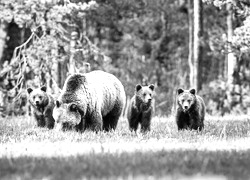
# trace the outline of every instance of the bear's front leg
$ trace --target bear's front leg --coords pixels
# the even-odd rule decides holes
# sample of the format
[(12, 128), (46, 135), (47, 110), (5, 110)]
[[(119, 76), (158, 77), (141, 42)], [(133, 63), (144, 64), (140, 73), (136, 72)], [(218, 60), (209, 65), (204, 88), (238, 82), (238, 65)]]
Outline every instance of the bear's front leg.
[(90, 129), (97, 132), (102, 130), (103, 128), (103, 119), (101, 113), (97, 112), (93, 112), (91, 117), (90, 120), (91, 122)]
[(35, 110), (34, 115), (35, 119), (37, 123), (37, 126), (40, 127), (45, 127), (45, 123), (46, 125), (45, 121), (44, 116), (43, 114), (39, 112), (40, 113), (36, 113), (36, 112)]
[(53, 129), (54, 127), (55, 121), (52, 115), (52, 111), (53, 110), (49, 109), (47, 110), (46, 110), (44, 115), (46, 127), (50, 129)]
[(131, 132), (133, 131), (137, 132), (136, 131), (138, 127), (139, 121), (139, 112), (137, 108), (133, 107), (131, 109), (131, 113), (129, 119), (128, 118), (129, 124), (129, 128)]
[(52, 116), (45, 116), (46, 127), (50, 129), (53, 129), (54, 127), (55, 122)]
[(190, 116), (191, 121), (190, 122), (190, 129), (193, 130), (191, 129), (196, 130), (197, 130), (201, 131), (203, 128), (203, 127), (200, 121), (199, 116), (198, 114), (194, 114)]
[(144, 133), (148, 131), (150, 131), (151, 127), (150, 129), (151, 124), (152, 114), (152, 110), (151, 107), (148, 111), (144, 112), (143, 112), (142, 116), (141, 125), (141, 132)]
[(188, 114), (185, 113), (181, 111), (178, 111), (176, 115), (176, 121), (178, 129), (178, 131), (185, 129), (188, 129), (189, 118)]

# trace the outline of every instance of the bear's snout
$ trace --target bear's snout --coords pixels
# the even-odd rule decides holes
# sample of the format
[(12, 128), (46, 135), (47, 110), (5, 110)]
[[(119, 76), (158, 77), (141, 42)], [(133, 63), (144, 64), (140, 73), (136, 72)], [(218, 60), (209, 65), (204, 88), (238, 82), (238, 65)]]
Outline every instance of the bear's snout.
[(145, 97), (145, 101), (148, 103), (150, 103), (152, 99), (152, 97), (148, 95)]
[(186, 101), (184, 101), (182, 107), (183, 105), (183, 108), (185, 111), (189, 109), (189, 103)]

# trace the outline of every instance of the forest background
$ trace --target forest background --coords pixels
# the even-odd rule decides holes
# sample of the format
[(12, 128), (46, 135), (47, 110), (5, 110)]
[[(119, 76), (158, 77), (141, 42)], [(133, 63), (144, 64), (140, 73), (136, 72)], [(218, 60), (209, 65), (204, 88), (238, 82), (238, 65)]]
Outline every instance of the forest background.
[(76, 72), (85, 72), (89, 70), (85, 63), (90, 63), (91, 70), (100, 69), (111, 73), (118, 77), (124, 85), (128, 100), (134, 93), (135, 84), (156, 84), (156, 115), (169, 115), (173, 111), (177, 87), (188, 89), (194, 86), (204, 99), (206, 104), (208, 113), (214, 115), (223, 115), (227, 113), (242, 114), (250, 114), (250, 63), (249, 56), (250, 34), (250, 3), (246, 0), (235, 1), (231, 0), (179, 0), (175, 1), (167, 0), (98, 0), (94, 1), (82, 0), (0, 0), (0, 110), (2, 115), (17, 115), (27, 112), (26, 106), (27, 100), (25, 91), (26, 87), (38, 87), (45, 84), (51, 93), (58, 94), (58, 87), (61, 88), (68, 74)]

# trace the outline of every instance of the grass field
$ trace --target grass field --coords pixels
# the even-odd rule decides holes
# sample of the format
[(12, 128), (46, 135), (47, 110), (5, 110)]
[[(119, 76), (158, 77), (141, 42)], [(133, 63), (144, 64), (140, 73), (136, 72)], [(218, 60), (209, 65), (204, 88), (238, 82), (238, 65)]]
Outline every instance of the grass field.
[(0, 119), (0, 179), (113, 179), (250, 179), (250, 119), (246, 116), (229, 116), (225, 117), (206, 117), (205, 128), (202, 132), (188, 131), (184, 131), (178, 132), (176, 125), (172, 117), (154, 118), (152, 122), (152, 131), (146, 134), (136, 133), (131, 133), (128, 129), (128, 125), (126, 120), (122, 119), (119, 123), (116, 131), (107, 133), (102, 132), (98, 133), (88, 132), (80, 133), (71, 131), (65, 132), (37, 128), (31, 117), (17, 117)]

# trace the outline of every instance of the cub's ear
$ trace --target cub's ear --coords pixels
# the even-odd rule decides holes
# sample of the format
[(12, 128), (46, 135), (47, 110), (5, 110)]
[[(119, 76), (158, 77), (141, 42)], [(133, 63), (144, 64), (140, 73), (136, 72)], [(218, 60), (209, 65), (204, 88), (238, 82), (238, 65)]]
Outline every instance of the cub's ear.
[(184, 92), (184, 90), (182, 89), (178, 89), (177, 91), (178, 95)]
[(46, 92), (47, 89), (46, 86), (42, 86), (41, 89), (42, 91)]
[(29, 95), (33, 90), (32, 88), (28, 88), (27, 91)]
[(150, 87), (149, 88), (153, 91), (154, 91), (155, 86), (152, 84), (148, 86)]
[(88, 63), (86, 63), (84, 64), (85, 72), (86, 73), (90, 72), (91, 68), (90, 64)]
[(136, 87), (136, 92), (137, 92), (143, 87), (141, 85), (137, 84)]
[(77, 111), (78, 109), (76, 104), (71, 104), (70, 107), (70, 111)]
[(57, 100), (56, 101), (56, 107), (58, 107), (59, 108), (61, 103)]
[(194, 95), (196, 94), (196, 90), (194, 89), (192, 89), (188, 91), (190, 92), (190, 93)]

